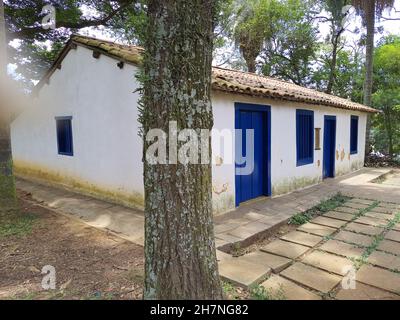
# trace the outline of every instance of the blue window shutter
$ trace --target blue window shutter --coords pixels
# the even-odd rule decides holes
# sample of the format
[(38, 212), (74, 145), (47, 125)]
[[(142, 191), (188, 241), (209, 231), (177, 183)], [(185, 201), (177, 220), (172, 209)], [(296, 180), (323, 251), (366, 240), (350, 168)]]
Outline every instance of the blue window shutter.
[(73, 156), (73, 147), (72, 124), (72, 117), (56, 117), (57, 140), (58, 150), (58, 154), (63, 155), (69, 156)]
[(351, 116), (350, 131), (350, 153), (353, 154), (357, 154), (358, 152), (358, 129), (359, 117), (357, 116)]
[(314, 152), (313, 148), (314, 144), (314, 112), (309, 110), (301, 110), (299, 108), (296, 112), (296, 142), (297, 166), (307, 165), (313, 163), (314, 157)]

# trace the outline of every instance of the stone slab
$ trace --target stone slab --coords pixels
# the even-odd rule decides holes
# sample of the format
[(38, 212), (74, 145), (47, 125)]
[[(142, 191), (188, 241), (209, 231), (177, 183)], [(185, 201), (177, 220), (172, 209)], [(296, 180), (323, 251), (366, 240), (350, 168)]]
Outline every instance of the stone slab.
[(355, 209), (357, 209), (357, 211), (368, 208), (370, 205), (371, 204), (367, 204), (357, 203), (349, 201), (344, 204), (344, 206), (349, 207)]
[(214, 236), (220, 240), (226, 241), (225, 242), (230, 244), (240, 242), (244, 239), (237, 237), (236, 237), (227, 233), (219, 233)]
[(356, 289), (340, 289), (336, 295), (336, 299), (341, 300), (400, 300), (400, 296), (380, 289), (363, 284), (359, 282), (356, 282)]
[(363, 204), (368, 206), (373, 204), (376, 201), (372, 200), (358, 198), (354, 198), (350, 200), (345, 203), (356, 203)]
[(346, 257), (353, 258), (358, 258), (362, 256), (364, 249), (361, 248), (347, 243), (335, 240), (334, 241), (333, 239), (328, 241), (318, 248), (321, 250), (339, 255)]
[(232, 255), (226, 253), (220, 250), (216, 250), (217, 260), (220, 261), (228, 259), (233, 259)]
[(344, 231), (341, 231), (334, 237), (336, 240), (340, 240), (348, 243), (355, 244), (361, 246), (367, 247), (372, 244), (373, 239), (372, 238), (368, 236), (355, 233), (348, 231), (342, 230)]
[(353, 265), (352, 261), (346, 258), (340, 257), (336, 255), (319, 251), (315, 251), (303, 257), (302, 262), (317, 268), (321, 269), (340, 275), (344, 275), (348, 273), (348, 268)]
[(295, 282), (300, 283), (306, 286), (314, 289), (324, 293), (327, 293), (335, 287), (340, 281), (341, 277), (334, 275), (329, 273), (301, 263), (296, 263), (281, 272), (281, 275), (294, 281)]
[(319, 216), (310, 221), (312, 223), (330, 227), (335, 228), (340, 228), (347, 223), (346, 221), (334, 219), (332, 218), (321, 216)]
[(328, 236), (335, 232), (336, 230), (335, 228), (327, 227), (328, 226), (323, 226), (311, 223), (307, 223), (297, 228), (297, 230), (307, 232), (315, 235), (324, 236)]
[(367, 265), (363, 265), (357, 273), (356, 276), (357, 281), (361, 282), (365, 284), (389, 291), (396, 294), (400, 294), (400, 274), (395, 273), (384, 269)]
[(277, 273), (281, 271), (291, 264), (292, 260), (287, 258), (261, 251), (255, 251), (237, 258), (239, 260), (245, 261), (251, 263), (260, 264), (258, 265), (265, 266), (270, 268), (274, 271), (273, 272)]
[(346, 213), (334, 211), (331, 211), (326, 213), (322, 216), (345, 221), (352, 221), (355, 217), (354, 215)]
[[(398, 242), (400, 242), (400, 233), (399, 231), (391, 230), (390, 231), (386, 233), (385, 238), (386, 239)], [(400, 247), (400, 244), (399, 245)]]
[(357, 209), (344, 206), (339, 207), (335, 208), (335, 211), (340, 212), (346, 213), (354, 215), (359, 213), (360, 211), (360, 209)]
[(305, 246), (281, 240), (274, 240), (276, 241), (271, 242), (260, 249), (261, 251), (274, 254), (285, 257), (293, 259), (295, 259), (300, 256), (304, 254), (309, 248)]
[(373, 212), (378, 213), (391, 215), (392, 213), (393, 215), (394, 209), (387, 208), (381, 207), (376, 207), (372, 209), (371, 208), (370, 212)]
[(256, 235), (270, 228), (269, 227), (269, 226), (265, 224), (258, 221), (254, 221), (256, 222), (251, 222), (249, 223), (227, 232), (228, 234), (242, 239), (246, 239)]
[(282, 300), (321, 300), (321, 297), (314, 293), (288, 280), (277, 275), (272, 275), (269, 279), (262, 283), (261, 285), (266, 288), (268, 292), (272, 299), (276, 298)]
[(385, 202), (381, 202), (380, 204), (379, 202), (379, 207), (380, 207), (396, 210), (400, 210), (400, 205), (398, 204)]
[(298, 231), (293, 231), (281, 237), (281, 239), (292, 242), (300, 244), (305, 246), (312, 247), (316, 245), (323, 240), (323, 238), (319, 236), (313, 235), (306, 233)]
[(384, 219), (372, 216), (362, 216), (353, 221), (357, 223), (373, 226), (379, 226), (383, 227), (387, 225), (388, 221), (387, 219)]
[(374, 251), (368, 258), (368, 262), (374, 265), (378, 266), (392, 270), (395, 270), (400, 271), (400, 257), (380, 251)]
[(400, 255), (400, 244), (397, 242), (389, 240), (382, 240), (379, 244), (377, 249), (383, 251), (391, 253), (396, 255)]
[(383, 229), (382, 228), (368, 225), (361, 224), (353, 222), (350, 222), (345, 228), (345, 230), (347, 230), (358, 233), (367, 235), (374, 236), (379, 234), (382, 233)]
[(253, 285), (261, 282), (271, 273), (271, 269), (269, 267), (244, 261), (237, 258), (223, 260), (219, 262), (219, 273), (221, 278), (234, 284), (240, 286), (244, 288), (248, 288)]

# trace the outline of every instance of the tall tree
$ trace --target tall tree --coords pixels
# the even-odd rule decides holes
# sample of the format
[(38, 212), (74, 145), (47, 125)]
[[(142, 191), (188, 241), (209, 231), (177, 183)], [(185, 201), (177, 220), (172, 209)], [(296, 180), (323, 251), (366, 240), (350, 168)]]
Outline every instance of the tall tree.
[[(5, 4), (5, 16), (9, 31), (7, 35), (7, 41), (18, 40), (18, 47), (8, 46), (10, 61), (18, 66), (17, 72), (26, 82), (28, 86), (31, 79), (38, 80), (42, 74), (51, 64), (72, 33), (76, 33), (87, 28), (94, 28), (101, 27), (115, 36), (128, 42), (137, 44), (140, 40), (145, 14), (145, 0), (101, 0), (97, 1), (89, 0), (40, 0), (36, 1), (28, 0), (7, 0)], [(45, 18), (50, 12), (43, 9), (50, 4), (54, 7), (56, 15), (54, 28), (43, 27), (42, 19), (47, 22)]]
[[(267, 36), (267, 32), (268, 28), (265, 28), (265, 23), (259, 23), (262, 22), (255, 18), (256, 13), (258, 12), (262, 4), (262, 0), (253, 0), (249, 1), (238, 1), (237, 6), (237, 11), (233, 18), (237, 20), (233, 34), (236, 46), (238, 47), (246, 63), (247, 71), (254, 73), (256, 72), (256, 60), (262, 50), (264, 41)], [(271, 7), (275, 1), (267, 2)], [(272, 22), (269, 19), (268, 22)]]
[[(148, 299), (218, 299), (222, 297), (222, 293), (217, 266), (211, 200), (211, 164), (207, 161), (203, 164), (175, 162), (177, 148), (171, 143), (166, 141), (169, 157), (168, 164), (153, 164), (147, 159), (152, 142), (145, 138), (152, 128), (169, 132), (170, 121), (176, 122), (178, 129), (192, 129), (200, 138), (202, 129), (211, 129), (213, 125), (211, 98), (211, 73), (214, 17), (216, 1), (210, 0), (168, 0), (164, 1), (150, 0), (148, 4), (148, 26), (145, 35), (145, 54), (142, 80), (143, 88), (143, 96), (141, 102), (141, 120), (144, 138), (143, 157), (144, 161), (145, 211), (145, 282), (144, 297)], [(200, 149), (194, 148), (194, 155), (201, 159)], [(206, 154), (210, 160), (210, 147), (206, 146)], [(178, 150), (186, 143), (181, 141), (178, 145)], [(157, 156), (162, 157), (163, 152), (159, 148)]]
[(400, 151), (400, 62), (400, 36), (389, 36), (382, 39), (375, 51), (374, 58), (374, 79), (376, 91), (373, 95), (373, 104), (375, 108), (379, 109), (383, 112), (373, 119), (374, 127), (372, 133), (375, 142), (374, 145), (377, 150), (385, 152), (392, 156), (396, 153)]
[(314, 1), (288, 0), (260, 0), (242, 1), (238, 0), (237, 13), (232, 17), (237, 21), (233, 33), (236, 45), (239, 49), (246, 63), (249, 72), (256, 72), (257, 58), (260, 58), (261, 69), (264, 74), (274, 76), (300, 84), (305, 83), (304, 79), (308, 77), (311, 58), (315, 52), (316, 32), (311, 16), (308, 12), (314, 6)]
[(325, 9), (330, 13), (330, 17), (326, 19), (330, 24), (330, 33), (329, 40), (332, 50), (331, 56), (331, 60), (329, 64), (329, 69), (330, 69), (328, 82), (327, 87), (325, 92), (331, 95), (336, 80), (337, 74), (337, 66), (338, 54), (340, 50), (340, 45), (341, 37), (346, 28), (344, 23), (346, 18), (347, 12), (342, 9), (350, 2), (347, 0), (324, 0), (325, 5)]
[[(317, 47), (317, 29), (314, 24), (314, 14), (312, 9), (314, 5), (314, 1), (289, 0), (279, 1), (279, 10), (276, 10), (276, 19), (274, 28), (269, 39), (266, 39), (261, 55), (263, 74), (279, 78), (299, 85), (308, 86), (312, 72), (312, 65), (315, 58)], [(263, 13), (259, 17), (263, 19)]]
[(16, 208), (17, 202), (15, 184), (12, 167), (11, 144), (9, 124), (10, 115), (9, 114), (9, 106), (5, 104), (9, 102), (9, 97), (6, 97), (7, 79), (7, 72), (6, 70), (7, 66), (6, 43), (6, 29), (4, 15), (4, 9), (3, 0), (0, 0), (0, 211)]
[[(365, 72), (364, 93), (364, 97), (363, 101), (365, 105), (370, 106), (372, 105), (373, 81), (373, 65), (374, 49), (375, 29), (376, 17), (380, 17), (383, 11), (387, 8), (393, 7), (394, 0), (352, 0), (352, 3), (358, 12), (362, 17), (367, 32), (366, 39), (366, 53)], [(370, 142), (371, 120), (368, 116), (367, 126), (366, 145), (366, 154), (369, 154), (371, 150)]]

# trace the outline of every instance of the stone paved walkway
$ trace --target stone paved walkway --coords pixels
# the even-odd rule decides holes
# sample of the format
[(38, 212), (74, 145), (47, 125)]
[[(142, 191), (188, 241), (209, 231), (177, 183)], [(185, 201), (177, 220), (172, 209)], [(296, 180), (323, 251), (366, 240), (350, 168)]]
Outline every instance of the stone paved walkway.
[(271, 233), (278, 227), (286, 223), (291, 216), (305, 211), (330, 198), (339, 192), (347, 196), (384, 201), (389, 201), (400, 203), (400, 189), (398, 186), (373, 183), (373, 180), (385, 174), (389, 173), (392, 169), (377, 169), (365, 168), (361, 170), (349, 175), (334, 179), (329, 179), (317, 185), (282, 196), (271, 199), (264, 199), (242, 205), (236, 210), (220, 215), (215, 218), (215, 230), (217, 246), (224, 249), (228, 249), (238, 245), (243, 247), (254, 241)]
[[(221, 257), (219, 268), (221, 277), (228, 281), (245, 288), (252, 288), (255, 284), (264, 287), (266, 296), (271, 299), (400, 299), (400, 205), (395, 203), (353, 198), (340, 207), (310, 221), (276, 240), (267, 244), (256, 251), (237, 258), (228, 256)], [(348, 288), (353, 279), (355, 288)]]
[[(289, 299), (319, 299), (324, 298), (351, 299), (397, 299), (400, 292), (400, 224), (395, 222), (395, 212), (400, 210), (400, 188), (395, 185), (380, 184), (371, 182), (384, 174), (390, 173), (390, 169), (369, 169), (365, 168), (357, 172), (337, 179), (327, 180), (318, 185), (283, 196), (271, 199), (264, 199), (243, 205), (231, 212), (215, 217), (216, 246), (224, 250), (237, 244), (245, 245), (271, 233), (295, 214), (305, 211), (340, 192), (354, 198), (341, 207), (317, 218), (255, 252), (236, 258), (217, 249), (221, 276), (231, 282), (247, 288), (253, 285), (263, 285), (273, 297), (283, 297)], [(58, 212), (78, 218), (92, 226), (107, 230), (135, 243), (143, 245), (144, 233), (144, 219), (143, 212), (127, 208), (64, 190), (21, 179), (17, 179), (17, 188), (31, 193), (33, 198)], [(355, 290), (344, 290), (340, 287), (345, 271), (343, 267), (357, 266), (357, 286)]]

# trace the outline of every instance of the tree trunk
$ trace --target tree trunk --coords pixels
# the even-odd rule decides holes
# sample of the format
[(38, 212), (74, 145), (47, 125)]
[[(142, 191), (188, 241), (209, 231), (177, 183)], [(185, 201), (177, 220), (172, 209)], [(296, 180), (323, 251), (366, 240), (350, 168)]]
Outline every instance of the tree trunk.
[(392, 118), (391, 112), (391, 108), (389, 107), (385, 107), (384, 110), (385, 128), (387, 133), (388, 141), (388, 152), (390, 156), (391, 157), (392, 157), (394, 153), (393, 136), (393, 129), (391, 120)]
[(333, 45), (332, 56), (331, 67), (328, 84), (327, 86), (326, 93), (331, 94), (333, 89), (334, 81), (335, 83), (336, 74), (337, 56), (338, 46), (338, 42), (339, 38), (337, 37), (334, 38)]
[(256, 60), (251, 56), (245, 56), (246, 65), (248, 70), (247, 70), (248, 72), (255, 73), (256, 71)]
[[(367, 30), (366, 49), (366, 65), (364, 88), (364, 97), (363, 101), (365, 105), (370, 106), (372, 105), (373, 76), (373, 63), (374, 45), (375, 23), (375, 9), (376, 1), (372, 0), (367, 2), (365, 6), (365, 21)], [(366, 142), (365, 151), (367, 156), (371, 151), (370, 138), (371, 124), (371, 120), (369, 115), (367, 119), (366, 134)]]
[[(150, 129), (160, 129), (168, 133), (170, 121), (176, 121), (178, 129), (193, 129), (198, 133), (203, 129), (212, 129), (213, 119), (211, 103), (211, 76), (214, 5), (214, 0), (170, 0), (162, 1), (150, 0), (148, 4), (149, 23), (145, 41), (146, 55), (144, 59), (144, 74), (141, 78), (143, 85), (142, 109), (140, 118), (143, 128), (144, 142), (145, 230), (145, 278), (144, 299), (218, 299), (223, 298), (216, 257), (211, 198), (211, 164), (152, 164), (146, 159), (151, 143), (145, 138)], [(174, 162), (176, 148), (166, 140), (169, 161)], [(207, 154), (210, 159), (210, 146), (207, 146)]]
[(16, 208), (17, 204), (15, 184), (12, 167), (12, 161), (10, 137), (9, 124), (10, 116), (5, 105), (4, 105), (7, 101), (5, 94), (5, 90), (7, 78), (6, 66), (7, 67), (5, 24), (3, 0), (0, 0), (0, 211), (3, 211)]

